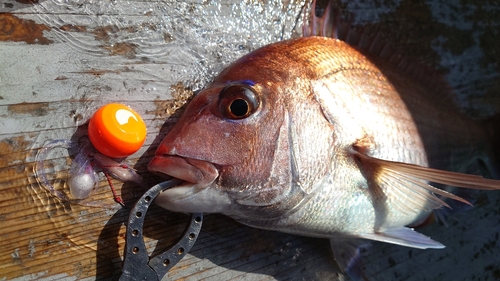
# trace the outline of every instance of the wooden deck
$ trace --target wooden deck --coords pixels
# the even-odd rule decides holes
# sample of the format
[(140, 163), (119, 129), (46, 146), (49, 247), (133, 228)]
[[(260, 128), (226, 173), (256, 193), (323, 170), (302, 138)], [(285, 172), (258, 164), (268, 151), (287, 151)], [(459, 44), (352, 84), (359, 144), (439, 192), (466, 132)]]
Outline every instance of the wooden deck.
[[(121, 272), (126, 222), (129, 210), (114, 203), (106, 180), (102, 178), (99, 191), (90, 200), (107, 204), (107, 209), (58, 202), (39, 185), (33, 170), (36, 152), (48, 141), (56, 139), (77, 139), (85, 133), (85, 123), (99, 106), (114, 101), (128, 104), (142, 115), (148, 125), (148, 136), (144, 147), (129, 159), (150, 185), (160, 181), (147, 173), (146, 166), (154, 153), (155, 147), (175, 121), (183, 104), (225, 65), (247, 52), (265, 44), (300, 35), (300, 23), (296, 25), (303, 3), (292, 1), (251, 1), (245, 4), (229, 1), (111, 1), (0, 0), (0, 250), (0, 280), (116, 280)], [(500, 110), (498, 94), (500, 62), (499, 5), (491, 3), (444, 3), (452, 1), (433, 1), (425, 5), (404, 0), (383, 5), (354, 0), (344, 5), (348, 16), (354, 16), (353, 24), (364, 26), (370, 30), (392, 35), (388, 40), (401, 47), (404, 53), (445, 70), (464, 110), (475, 117), (486, 117)], [(167, 275), (168, 280), (348, 280), (337, 269), (327, 240), (302, 237), (249, 228), (221, 215), (206, 215), (200, 236), (192, 250)], [(418, 250), (377, 243), (364, 255), (365, 275), (370, 280), (500, 280), (500, 192), (481, 192), (474, 209), (456, 216), (448, 228), (435, 224), (419, 230), (448, 246), (443, 250)], [(146, 218), (145, 234), (149, 251), (154, 254), (164, 251), (183, 229), (187, 217), (153, 207)], [(56, 150), (46, 165), (55, 172), (55, 184), (62, 184), (70, 161), (63, 150)], [(132, 206), (144, 190), (132, 184), (113, 183), (128, 206)]]

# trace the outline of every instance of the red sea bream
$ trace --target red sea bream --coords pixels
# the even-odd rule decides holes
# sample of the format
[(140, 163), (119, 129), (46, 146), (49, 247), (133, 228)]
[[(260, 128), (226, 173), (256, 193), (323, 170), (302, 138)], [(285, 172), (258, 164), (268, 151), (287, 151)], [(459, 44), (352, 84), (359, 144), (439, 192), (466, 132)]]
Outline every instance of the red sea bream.
[(481, 171), (487, 177), (498, 178), (499, 167), (493, 155), (489, 134), (479, 126), (459, 113), (441, 91), (446, 88), (427, 85), (415, 80), (389, 63), (336, 39), (311, 36), (275, 43), (261, 48), (241, 58), (222, 71), (211, 84), (194, 97), (179, 120), (162, 142), (149, 166), (150, 171), (178, 178), (186, 183), (163, 192), (155, 201), (162, 207), (177, 212), (223, 213), (244, 224), (260, 228), (308, 236), (330, 238), (335, 256), (341, 266), (348, 269), (350, 259), (354, 257), (356, 247), (365, 239), (380, 241), (416, 248), (443, 248), (442, 244), (420, 234), (409, 227), (422, 221), (435, 209), (448, 206), (444, 199), (452, 199), (468, 203), (464, 199), (427, 184), (433, 182), (445, 185), (488, 190), (500, 189), (500, 181), (462, 174)]

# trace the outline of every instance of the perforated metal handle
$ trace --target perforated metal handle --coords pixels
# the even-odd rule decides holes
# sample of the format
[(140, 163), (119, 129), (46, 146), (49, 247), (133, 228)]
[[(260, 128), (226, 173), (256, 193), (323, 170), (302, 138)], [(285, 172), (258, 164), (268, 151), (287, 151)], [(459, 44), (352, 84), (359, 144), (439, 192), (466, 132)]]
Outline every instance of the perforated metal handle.
[(179, 185), (181, 181), (174, 179), (156, 185), (147, 191), (139, 200), (131, 211), (129, 218), (127, 227), (123, 271), (119, 280), (123, 281), (128, 280), (161, 280), (166, 273), (178, 262), (180, 261), (193, 246), (201, 229), (203, 217), (202, 213), (192, 214), (188, 225), (178, 241), (165, 252), (152, 258), (149, 258), (143, 238), (143, 226), (147, 210), (155, 198), (163, 191), (174, 186)]

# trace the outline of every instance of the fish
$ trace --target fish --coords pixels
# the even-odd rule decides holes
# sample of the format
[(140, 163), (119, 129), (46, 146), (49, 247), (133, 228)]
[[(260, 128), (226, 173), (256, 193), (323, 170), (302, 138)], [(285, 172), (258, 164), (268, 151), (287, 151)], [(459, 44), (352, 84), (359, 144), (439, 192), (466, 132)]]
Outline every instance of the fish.
[(160, 206), (174, 212), (222, 213), (247, 226), (299, 235), (330, 239), (335, 258), (343, 270), (354, 272), (359, 247), (369, 239), (419, 249), (444, 249), (443, 244), (417, 232), (411, 227), (423, 222), (435, 210), (450, 206), (449, 199), (470, 205), (468, 201), (438, 186), (460, 187), (475, 190), (500, 190), (500, 165), (490, 130), (463, 115), (446, 97), (452, 94), (447, 87), (417, 79), (385, 59), (338, 39), (322, 36), (308, 36), (277, 42), (260, 48), (231, 63), (208, 85), (193, 98), (178, 121), (163, 139), (147, 168), (153, 173), (181, 179), (184, 183), (160, 193), (155, 202)]

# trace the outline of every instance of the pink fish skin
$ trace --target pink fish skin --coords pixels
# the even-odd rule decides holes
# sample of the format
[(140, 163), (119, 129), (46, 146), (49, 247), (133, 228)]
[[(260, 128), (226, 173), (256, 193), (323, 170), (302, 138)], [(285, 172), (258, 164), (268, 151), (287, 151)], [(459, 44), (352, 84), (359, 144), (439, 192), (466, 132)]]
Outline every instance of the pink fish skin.
[(360, 238), (417, 248), (444, 248), (441, 244), (406, 227), (426, 218), (432, 210), (448, 205), (441, 198), (449, 198), (467, 203), (464, 199), (431, 186), (429, 182), (475, 189), (500, 190), (500, 181), (459, 173), (482, 170), (490, 177), (498, 178), (498, 161), (494, 158), (488, 132), (474, 122), (461, 115), (440, 91), (447, 87), (431, 87), (420, 83), (380, 58), (366, 54), (340, 40), (313, 36), (275, 43), (261, 48), (241, 58), (222, 71), (219, 76), (193, 99), (178, 122), (163, 140), (149, 166), (149, 171), (179, 178), (186, 183), (163, 192), (155, 201), (162, 207), (175, 212), (193, 212), (222, 213), (250, 226), (307, 236), (331, 238), (335, 255), (341, 266), (346, 268)]

